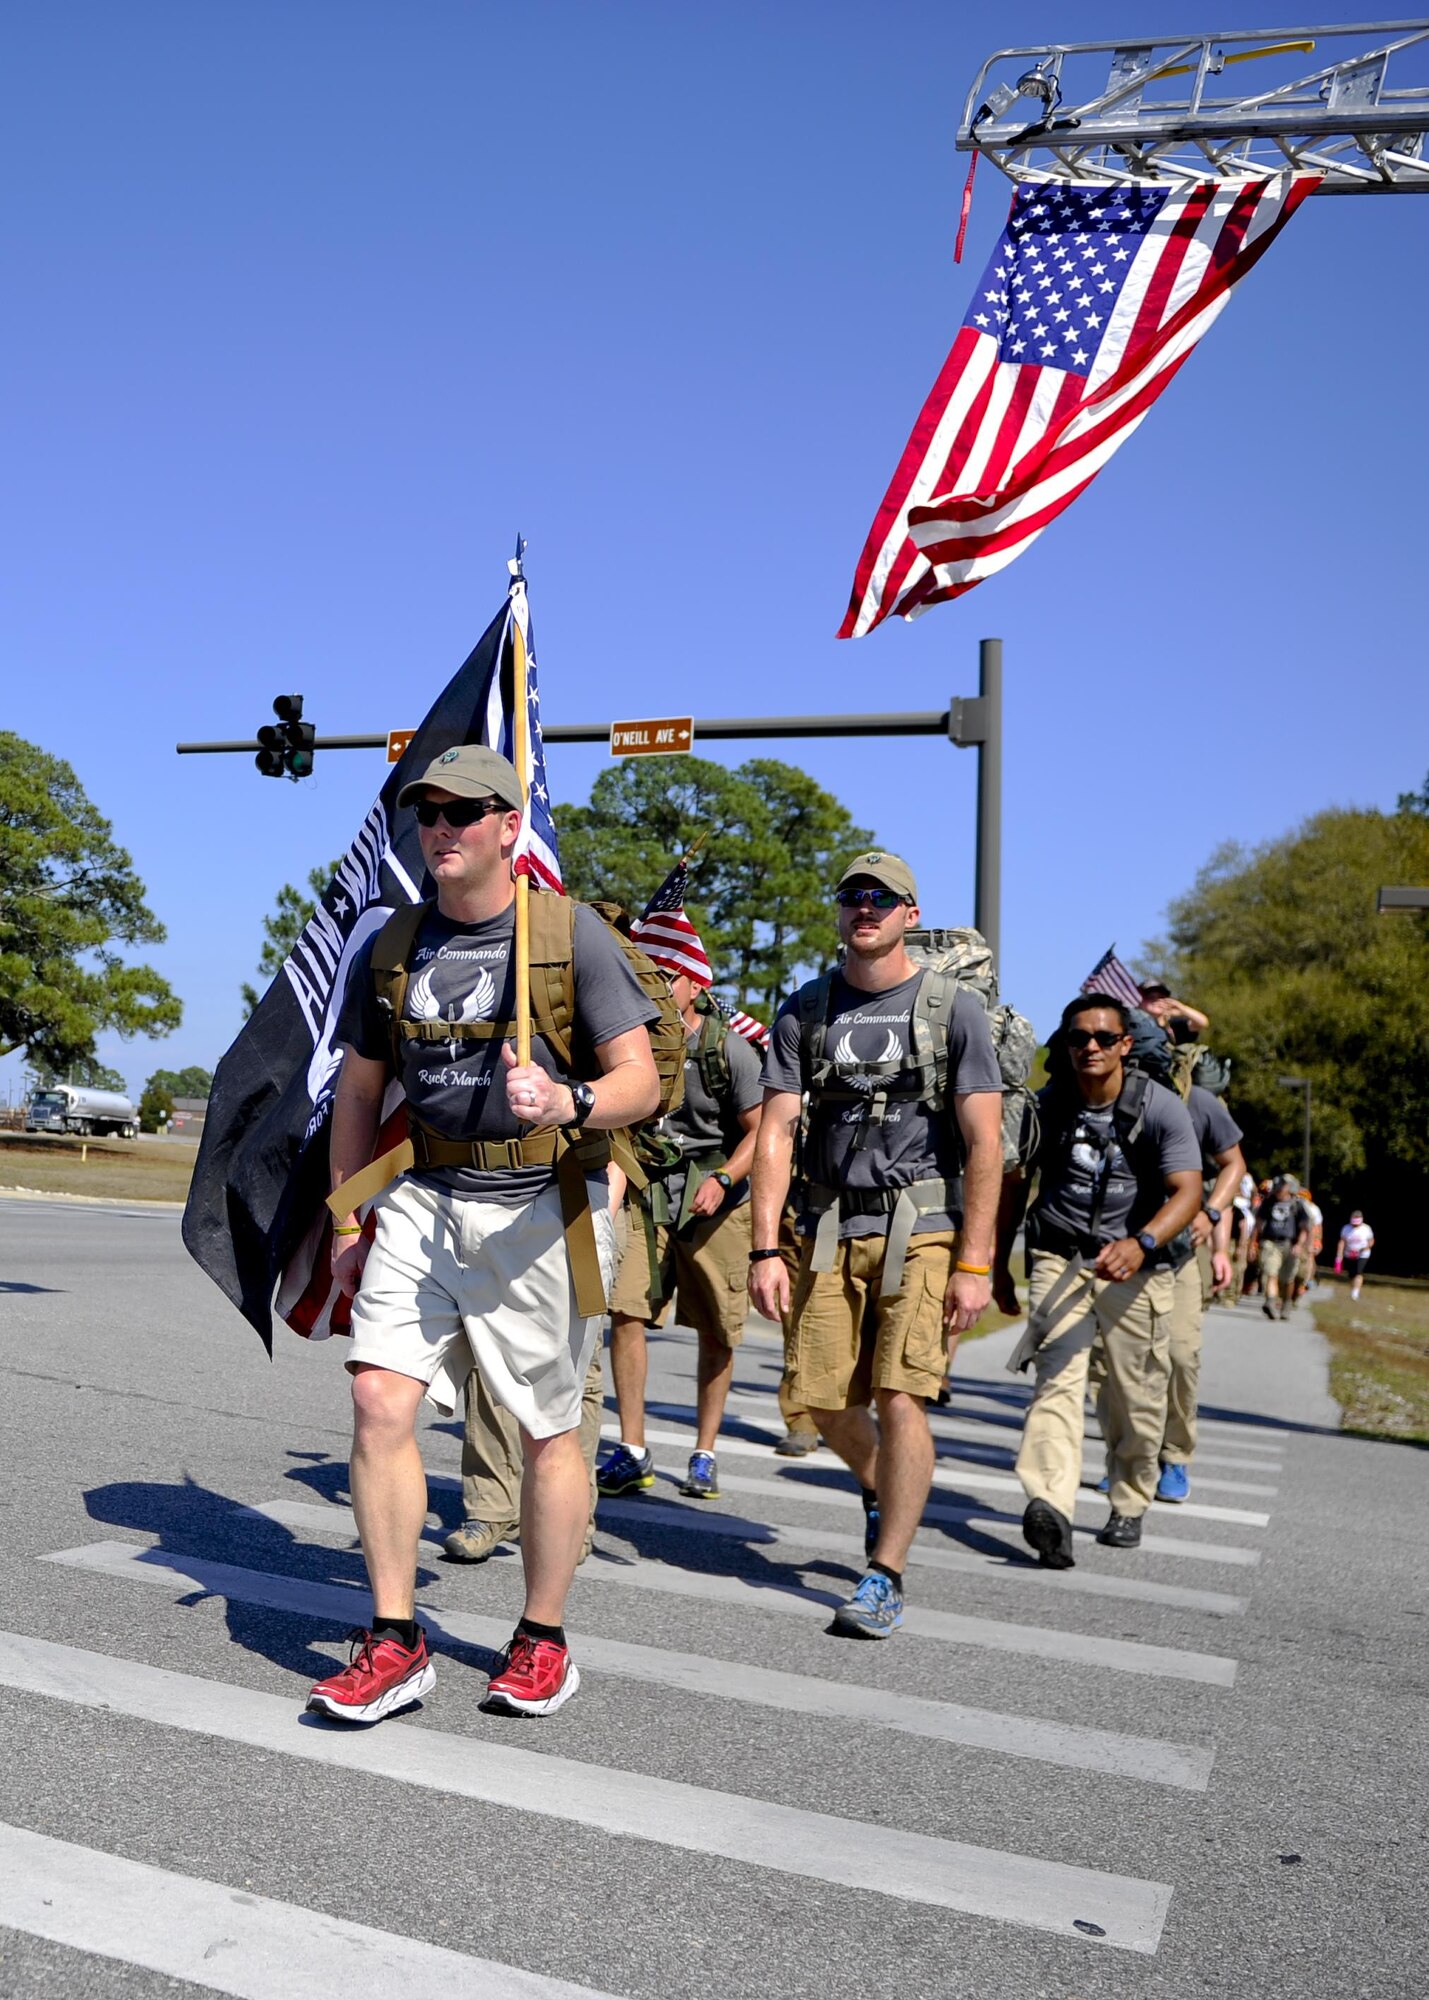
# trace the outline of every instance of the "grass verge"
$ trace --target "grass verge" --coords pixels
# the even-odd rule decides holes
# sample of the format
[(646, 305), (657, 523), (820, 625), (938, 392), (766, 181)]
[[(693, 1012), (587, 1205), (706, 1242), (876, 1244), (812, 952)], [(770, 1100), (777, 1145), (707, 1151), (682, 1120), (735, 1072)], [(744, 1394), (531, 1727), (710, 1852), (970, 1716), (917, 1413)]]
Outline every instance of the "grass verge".
[(132, 1142), (33, 1135), (0, 1135), (0, 1186), (25, 1188), (50, 1193), (88, 1195), (122, 1200), (183, 1201), (187, 1195), (198, 1145), (178, 1140)]
[(1331, 1343), (1331, 1392), (1343, 1409), (1342, 1430), (1362, 1436), (1429, 1446), (1429, 1292), (1382, 1284), (1366, 1287), (1357, 1303), (1350, 1300), (1348, 1286), (1338, 1286), (1330, 1300), (1312, 1303), (1316, 1325)]

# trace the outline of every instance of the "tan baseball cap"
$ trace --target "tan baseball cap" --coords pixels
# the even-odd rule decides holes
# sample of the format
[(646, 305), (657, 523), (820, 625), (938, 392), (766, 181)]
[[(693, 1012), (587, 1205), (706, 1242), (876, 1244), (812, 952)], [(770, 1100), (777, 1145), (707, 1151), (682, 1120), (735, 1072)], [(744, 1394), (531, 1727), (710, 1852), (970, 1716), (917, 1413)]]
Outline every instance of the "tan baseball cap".
[(846, 867), (836, 886), (841, 889), (858, 878), (868, 878), (886, 887), (915, 904), (918, 900), (915, 879), (907, 863), (895, 854), (880, 850), (872, 850), (859, 855)]
[(475, 798), (493, 796), (514, 810), (522, 810), (522, 789), (515, 766), (493, 749), (482, 744), (452, 747), (440, 754), (419, 778), (404, 785), (397, 796), (398, 808), (408, 806), (421, 797), (429, 786), (443, 789), (456, 796)]

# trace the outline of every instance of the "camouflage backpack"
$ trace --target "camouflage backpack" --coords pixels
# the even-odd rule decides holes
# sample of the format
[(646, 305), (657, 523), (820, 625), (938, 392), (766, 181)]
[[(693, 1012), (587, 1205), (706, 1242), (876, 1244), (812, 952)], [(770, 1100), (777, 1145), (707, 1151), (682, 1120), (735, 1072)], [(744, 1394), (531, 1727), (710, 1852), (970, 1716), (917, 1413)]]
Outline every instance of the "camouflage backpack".
[(1036, 1101), (1028, 1085), (1039, 1042), (1030, 1020), (999, 1000), (997, 973), (990, 947), (980, 932), (971, 926), (909, 931), (904, 944), (914, 961), (927, 969), (951, 975), (956, 985), (974, 995), (986, 1012), (1003, 1084), (1003, 1157), (1005, 1173), (1026, 1165), (1036, 1151), (1038, 1128)]

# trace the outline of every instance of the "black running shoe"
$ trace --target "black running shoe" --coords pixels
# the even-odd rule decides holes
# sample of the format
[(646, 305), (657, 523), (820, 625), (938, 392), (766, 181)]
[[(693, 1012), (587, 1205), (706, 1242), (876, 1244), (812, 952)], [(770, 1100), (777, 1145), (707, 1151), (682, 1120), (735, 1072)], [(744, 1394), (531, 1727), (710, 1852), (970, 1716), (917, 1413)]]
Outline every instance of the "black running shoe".
[(1074, 1568), (1072, 1525), (1069, 1519), (1043, 1499), (1033, 1499), (1024, 1512), (1022, 1528), (1024, 1539), (1037, 1552), (1040, 1566), (1056, 1570)]
[(1109, 1547), (1127, 1549), (1139, 1547), (1142, 1539), (1142, 1526), (1140, 1517), (1128, 1517), (1113, 1510), (1107, 1522), (1095, 1537), (1099, 1543)]

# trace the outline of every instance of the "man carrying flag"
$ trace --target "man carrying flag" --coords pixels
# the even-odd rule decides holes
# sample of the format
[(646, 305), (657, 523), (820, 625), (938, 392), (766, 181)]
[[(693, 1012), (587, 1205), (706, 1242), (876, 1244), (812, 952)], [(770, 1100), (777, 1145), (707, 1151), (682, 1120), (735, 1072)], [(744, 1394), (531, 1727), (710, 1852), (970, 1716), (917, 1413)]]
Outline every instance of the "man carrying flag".
[[(656, 1014), (599, 915), (547, 893), (530, 897), (533, 1034), (530, 1062), (519, 1063), (509, 1040), (518, 1014), (516, 882), (524, 790), (514, 765), (486, 746), (453, 746), (397, 795), (397, 809), (414, 808), (435, 902), (399, 912), (355, 959), (338, 1036), (345, 1049), (332, 1121), (333, 1274), (352, 1304), (353, 1504), (372, 1587), (374, 1615), (347, 1668), (316, 1684), (308, 1705), (345, 1721), (372, 1722), (419, 1699), (436, 1679), (414, 1611), (415, 1565), (428, 1494), (414, 1423), (423, 1395), (448, 1416), (471, 1366), (522, 1428), (525, 1608), (485, 1706), (539, 1715), (558, 1708), (579, 1686), (561, 1620), (588, 1518), (589, 1490), (578, 1441), (582, 1389), (614, 1263), (614, 1230), (606, 1199), (607, 1134), (652, 1114), (660, 1091), (647, 1029)], [(410, 1137), (395, 1156), (370, 1166), (390, 1080), (404, 1088)], [(565, 1022), (535, 996), (565, 985), (574, 1003)], [(369, 1256), (358, 1211), (375, 1194), (378, 1230)], [(599, 1271), (581, 1268), (582, 1227), (594, 1229)]]
[(631, 928), (631, 938), (667, 975), (687, 1032), (684, 1099), (660, 1128), (673, 1156), (663, 1171), (652, 1170), (648, 1189), (630, 1196), (631, 1225), (611, 1302), (611, 1358), (621, 1438), (597, 1470), (599, 1492), (614, 1495), (653, 1486), (653, 1457), (645, 1445), (646, 1329), (662, 1320), (673, 1280), (678, 1317), (697, 1334), (697, 1434), (682, 1492), (693, 1499), (719, 1495), (715, 1447), (748, 1311), (746, 1288), (750, 1243), (748, 1178), (762, 1098), (760, 1057), (747, 1037), (734, 1031), (708, 996), (713, 977), (707, 954), (684, 908), (689, 873), (687, 858), (680, 861)]

